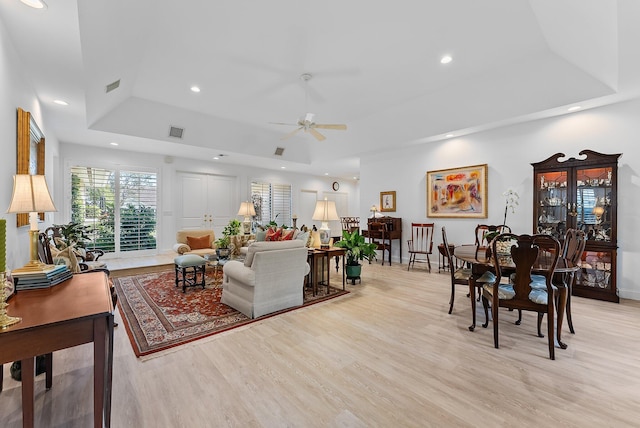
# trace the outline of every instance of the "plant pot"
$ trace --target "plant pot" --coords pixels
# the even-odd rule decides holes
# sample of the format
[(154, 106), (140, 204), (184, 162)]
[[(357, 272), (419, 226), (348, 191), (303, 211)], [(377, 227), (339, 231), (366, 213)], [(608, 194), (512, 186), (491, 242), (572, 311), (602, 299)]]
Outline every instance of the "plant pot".
[(361, 274), (361, 270), (362, 266), (360, 265), (347, 265), (345, 268), (347, 279), (359, 279)]
[(220, 248), (215, 250), (218, 257), (219, 258), (223, 258), (225, 259), (229, 257), (230, 253), (230, 249), (228, 248)]

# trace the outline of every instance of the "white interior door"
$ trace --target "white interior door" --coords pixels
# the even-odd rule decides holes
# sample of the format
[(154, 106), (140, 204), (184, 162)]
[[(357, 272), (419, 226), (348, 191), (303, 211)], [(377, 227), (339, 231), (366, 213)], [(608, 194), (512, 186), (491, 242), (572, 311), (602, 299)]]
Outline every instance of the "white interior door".
[(175, 187), (177, 193), (176, 197), (177, 205), (177, 229), (191, 229), (202, 228), (213, 229), (216, 237), (221, 236), (222, 229), (227, 225), (230, 219), (235, 218), (239, 204), (237, 200), (237, 178), (232, 176), (222, 176), (203, 174), (197, 174), (181, 172), (177, 174), (178, 183)]
[(208, 175), (198, 174), (178, 173), (177, 178), (178, 183), (175, 187), (177, 193), (176, 198), (178, 211), (177, 222), (177, 230), (186, 229), (211, 228), (212, 224), (209, 220), (211, 213), (209, 210), (208, 197)]

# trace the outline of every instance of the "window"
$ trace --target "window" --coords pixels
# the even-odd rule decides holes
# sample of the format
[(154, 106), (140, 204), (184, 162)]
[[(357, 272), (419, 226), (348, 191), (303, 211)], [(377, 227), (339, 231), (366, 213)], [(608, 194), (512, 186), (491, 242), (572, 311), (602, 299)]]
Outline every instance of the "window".
[(90, 238), (94, 247), (104, 251), (116, 253), (156, 249), (157, 198), (156, 194), (157, 178), (155, 173), (138, 171), (84, 167), (71, 167), (71, 217), (73, 222), (91, 226)]
[(251, 182), (251, 196), (256, 212), (256, 216), (255, 220), (260, 224), (265, 225), (274, 220), (278, 225), (283, 225), (291, 226), (291, 185), (285, 184), (279, 184)]

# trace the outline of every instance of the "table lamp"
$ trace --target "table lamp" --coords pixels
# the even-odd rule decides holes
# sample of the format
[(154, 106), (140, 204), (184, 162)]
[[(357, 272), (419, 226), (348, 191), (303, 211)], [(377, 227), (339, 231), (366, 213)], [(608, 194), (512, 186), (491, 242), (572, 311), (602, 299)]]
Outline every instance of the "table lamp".
[(30, 245), (30, 261), (23, 267), (13, 271), (17, 272), (42, 271), (47, 265), (39, 261), (38, 256), (38, 212), (53, 212), (57, 211), (50, 195), (44, 175), (37, 175), (19, 174), (14, 176), (14, 182), (12, 198), (10, 205), (7, 211), (9, 213), (29, 213), (30, 225), (29, 235)]
[(325, 198), (324, 200), (317, 201), (314, 213), (313, 214), (312, 219), (321, 221), (321, 226), (319, 229), (321, 244), (321, 248), (328, 248), (330, 240), (331, 234), (328, 224), (329, 221), (338, 221), (339, 217), (336, 210), (335, 201), (329, 201)]
[(241, 205), (237, 214), (238, 215), (244, 216), (243, 225), (243, 230), (244, 234), (250, 234), (251, 230), (251, 221), (250, 217), (256, 216), (255, 209), (253, 203), (252, 203), (246, 201), (241, 203)]
[(375, 218), (376, 218), (377, 207), (375, 204), (371, 206), (370, 211), (372, 212), (372, 216), (370, 217)]

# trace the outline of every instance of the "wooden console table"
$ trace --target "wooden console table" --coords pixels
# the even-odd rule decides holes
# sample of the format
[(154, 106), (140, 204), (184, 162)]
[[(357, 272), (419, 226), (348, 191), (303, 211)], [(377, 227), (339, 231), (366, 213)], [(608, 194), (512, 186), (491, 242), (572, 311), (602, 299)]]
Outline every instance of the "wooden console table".
[[(387, 227), (387, 230), (385, 234), (385, 238), (388, 239), (390, 248), (391, 249), (393, 240), (398, 240), (400, 263), (402, 263), (402, 218), (398, 218), (386, 216), (382, 216), (384, 217), (370, 218), (367, 219), (367, 224), (374, 222), (385, 223)], [(361, 235), (369, 239), (370, 235), (368, 230), (362, 230)], [(391, 250), (388, 252), (390, 253), (389, 257), (391, 257)]]
[(8, 311), (11, 316), (22, 317), (22, 321), (0, 331), (0, 364), (20, 360), (22, 371), (22, 395), (23, 427), (34, 427), (34, 360), (36, 356), (87, 343), (94, 342), (94, 427), (110, 426), (112, 366), (113, 358), (113, 309), (108, 278), (104, 272), (76, 274), (71, 279), (49, 289), (20, 291), (11, 299)]

